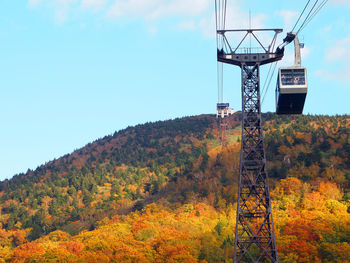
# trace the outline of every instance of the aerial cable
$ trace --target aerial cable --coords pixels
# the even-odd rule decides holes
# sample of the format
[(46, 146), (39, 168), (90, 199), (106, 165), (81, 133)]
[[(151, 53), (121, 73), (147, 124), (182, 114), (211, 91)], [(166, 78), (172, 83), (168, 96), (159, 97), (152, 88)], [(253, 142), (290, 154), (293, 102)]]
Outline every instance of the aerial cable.
[[(226, 26), (226, 13), (227, 1), (225, 0), (223, 0), (223, 5), (222, 3), (223, 9), (223, 22), (222, 29), (225, 30)], [(223, 63), (221, 63), (221, 69), (220, 67), (221, 73), (221, 102), (223, 102), (223, 90), (224, 80)], [(224, 39), (222, 36), (222, 49), (224, 45)]]
[(324, 6), (328, 1), (329, 0), (324, 0), (324, 1), (319, 7), (313, 14), (311, 18), (310, 16), (310, 19), (309, 19), (301, 30), (303, 30), (306, 26), (319, 12)]
[[(223, 3), (224, 7), (224, 9), (223, 13), (224, 11), (223, 20), (223, 30), (227, 29), (226, 28), (226, 16), (227, 4), (227, 0), (224, 0), (224, 5)], [(224, 45), (224, 40), (222, 37), (222, 45)]]
[(291, 31), (292, 33), (300, 20), (305, 11), (311, 0), (308, 0), (308, 1), (299, 17), (292, 30)]
[(221, 23), (223, 22), (221, 22), (222, 18), (222, 11), (221, 4), (221, 0), (219, 0), (219, 30), (223, 29), (220, 27), (222, 27)]
[(217, 30), (222, 30), (222, 0), (218, 0), (218, 25)]
[(221, 78), (221, 87), (220, 85), (221, 91), (221, 101), (223, 104), (223, 89), (224, 81), (223, 74), (224, 76), (223, 71), (223, 63), (220, 63)]
[[(215, 12), (216, 26), (216, 30), (222, 30), (225, 28), (226, 12), (226, 0), (215, 0)], [(217, 45), (218, 49), (221, 49), (224, 42), (222, 36), (219, 34), (217, 34), (217, 41), (218, 39)]]
[(218, 62), (217, 65), (217, 84), (218, 90), (217, 88), (218, 96), (218, 103), (220, 103), (220, 78), (219, 69), (220, 71), (219, 66), (220, 66)]
[(270, 86), (272, 78), (274, 74), (278, 61), (274, 63), (274, 65), (272, 73), (270, 77), (269, 82), (266, 89), (262, 99), (262, 103), (260, 104), (263, 104), (268, 90)]
[(325, 5), (328, 1), (329, 0), (324, 0), (317, 8), (310, 17), (305, 23), (305, 24), (301, 29), (300, 27), (299, 31), (302, 31), (311, 21), (320, 11)]
[(271, 75), (267, 86), (264, 94), (262, 99), (262, 103), (260, 104), (263, 104), (268, 90), (270, 86), (272, 78), (274, 74), (278, 61), (274, 63), (274, 65), (273, 70)]
[(270, 67), (269, 68), (268, 73), (264, 82), (261, 94), (264, 94), (264, 90), (265, 92), (266, 85), (268, 81), (272, 66), (273, 66), (273, 63), (270, 63)]
[[(219, 35), (217, 34), (217, 30), (220, 29), (220, 1), (222, 0), (215, 0), (215, 13), (216, 25), (216, 29), (215, 33), (216, 35), (217, 49), (221, 48), (219, 47), (221, 40), (220, 38), (219, 40)], [(220, 65), (218, 61), (217, 64), (217, 80), (218, 98), (218, 102), (220, 102)]]
[[(215, 0), (215, 9), (216, 27), (216, 31), (225, 29), (226, 15), (226, 7), (227, 3), (226, 0)], [(221, 103), (223, 102), (223, 63), (219, 62), (217, 62), (217, 74), (218, 96), (218, 102)], [(222, 35), (216, 32), (217, 47), (218, 51), (224, 48), (224, 39)]]
[(225, 0), (224, 3), (224, 24), (223, 28), (225, 31), (226, 25), (226, 15), (227, 5), (227, 1)]
[(304, 21), (297, 32), (296, 33), (297, 36), (298, 34), (303, 26), (304, 26), (307, 20), (317, 4), (319, 0), (316, 0), (314, 4), (308, 14)]
[[(216, 31), (218, 28), (218, 21), (217, 6), (217, 0), (215, 0), (215, 19)], [(217, 32), (215, 32), (216, 36), (217, 48), (218, 46), (218, 36)]]
[(271, 63), (269, 69), (268, 73), (267, 71), (266, 79), (265, 79), (263, 87), (261, 91), (261, 94), (263, 94), (266, 88), (266, 85), (270, 77), (271, 70), (273, 65), (273, 63)]
[(221, 10), (220, 6), (221, 0), (219, 0), (215, 2), (218, 2), (218, 7), (217, 8), (218, 16), (217, 14), (218, 18), (218, 21), (217, 28), (215, 29), (219, 30), (220, 28), (220, 20), (221, 12), (220, 8)]
[[(219, 27), (219, 23), (218, 6), (218, 2), (219, 1), (215, 0), (215, 14), (216, 30), (215, 32), (217, 45), (217, 49), (219, 49), (219, 41), (220, 41), (218, 36), (217, 31)], [(220, 102), (220, 75), (219, 66), (219, 62), (217, 62), (217, 82), (218, 102)]]
[(221, 19), (220, 24), (221, 22), (220, 26), (220, 30), (224, 29), (223, 28), (223, 24), (224, 12), (223, 14), (224, 11), (223, 6), (223, 2), (219, 1), (221, 2), (221, 16), (220, 17)]
[(218, 93), (218, 103), (222, 103), (223, 101), (223, 63), (219, 62), (221, 63), (217, 63), (217, 77)]

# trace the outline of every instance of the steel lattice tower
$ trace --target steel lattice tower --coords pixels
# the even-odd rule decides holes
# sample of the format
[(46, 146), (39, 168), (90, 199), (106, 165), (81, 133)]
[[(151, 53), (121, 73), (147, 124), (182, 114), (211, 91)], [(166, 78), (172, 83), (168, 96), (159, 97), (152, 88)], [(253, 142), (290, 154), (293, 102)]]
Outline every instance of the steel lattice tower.
[[(266, 161), (262, 127), (261, 112), (260, 82), (259, 67), (262, 65), (274, 62), (282, 59), (284, 51), (278, 48), (273, 52), (277, 36), (283, 30), (279, 29), (250, 29), (246, 30), (218, 30), (217, 32), (223, 40), (224, 45), (222, 50), (218, 50), (218, 61), (238, 66), (241, 68), (242, 88), (242, 130), (239, 183), (237, 210), (237, 218), (235, 236), (234, 262), (278, 262), (276, 243), (271, 207), (268, 179), (266, 168)], [(230, 44), (225, 35), (231, 32), (246, 32), (245, 36), (236, 48), (232, 49)], [(270, 44), (267, 48), (262, 45), (256, 35), (256, 31), (274, 31), (274, 36)], [(241, 45), (248, 36), (257, 40), (260, 46), (258, 52), (253, 52), (252, 48), (240, 49)]]

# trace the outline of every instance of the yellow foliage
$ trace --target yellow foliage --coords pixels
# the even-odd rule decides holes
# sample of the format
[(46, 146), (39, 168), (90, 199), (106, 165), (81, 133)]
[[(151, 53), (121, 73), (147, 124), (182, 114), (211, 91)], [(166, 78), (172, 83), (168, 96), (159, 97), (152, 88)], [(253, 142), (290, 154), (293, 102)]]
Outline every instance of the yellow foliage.
[[(6, 231), (0, 228), (0, 258), (6, 262), (146, 262), (203, 262), (232, 262), (233, 245), (236, 215), (235, 204), (228, 203), (226, 208), (221, 208), (220, 212), (212, 206), (202, 203), (188, 203), (174, 210), (152, 203), (140, 211), (134, 212), (124, 216), (117, 216), (111, 219), (106, 217), (98, 223), (97, 229), (90, 231), (84, 231), (74, 237), (64, 232), (57, 230), (35, 241), (28, 243), (25, 237), (25, 230)], [(276, 235), (280, 258), (281, 262), (349, 262), (350, 249), (349, 242), (345, 242), (350, 233), (350, 216), (347, 210), (349, 205), (341, 201), (342, 194), (336, 184), (325, 182), (319, 183), (318, 189), (311, 190), (310, 185), (295, 178), (290, 177), (280, 181), (273, 192), (273, 209)], [(118, 205), (130, 205), (120, 203)], [(16, 248), (15, 239), (18, 243)]]

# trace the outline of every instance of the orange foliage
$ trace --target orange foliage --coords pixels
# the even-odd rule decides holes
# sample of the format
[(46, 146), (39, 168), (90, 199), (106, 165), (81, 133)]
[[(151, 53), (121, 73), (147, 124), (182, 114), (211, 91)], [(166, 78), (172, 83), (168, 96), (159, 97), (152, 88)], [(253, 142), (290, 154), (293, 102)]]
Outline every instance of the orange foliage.
[(327, 182), (321, 182), (318, 190), (326, 199), (341, 200), (343, 196), (343, 195), (335, 183)]
[(298, 178), (292, 177), (288, 177), (290, 178), (282, 179), (279, 184), (275, 191), (279, 192), (281, 194), (288, 194), (286, 195), (295, 194), (300, 194), (302, 189), (302, 183)]
[[(219, 213), (211, 206), (201, 203), (184, 205), (173, 211), (168, 210), (154, 203), (144, 208), (141, 212), (135, 212), (125, 216), (117, 216), (110, 220), (106, 218), (99, 223), (99, 227), (92, 231), (85, 231), (73, 237), (63, 231), (55, 231), (35, 241), (28, 243), (25, 238), (26, 231), (15, 233), (0, 229), (0, 241), (8, 250), (0, 254), (8, 262), (45, 262), (50, 259), (56, 262), (191, 262), (228, 262), (232, 261), (233, 246), (228, 244), (225, 240), (234, 240), (235, 211), (233, 204), (225, 211)], [(283, 193), (283, 198), (274, 202), (276, 231), (278, 248), (281, 262), (320, 262), (325, 259), (329, 262), (349, 262), (350, 248), (349, 243), (343, 241), (350, 232), (350, 217), (346, 206), (337, 200), (342, 196), (341, 192), (334, 183), (320, 182), (317, 190), (303, 194), (303, 189), (308, 189), (307, 185), (296, 178), (285, 178), (277, 185), (273, 196), (279, 196)], [(287, 207), (283, 210), (278, 210), (275, 205), (289, 200), (303, 204)], [(16, 239), (16, 248), (11, 247)]]
[(14, 262), (16, 263), (27, 262), (27, 259), (39, 259), (41, 255), (43, 255), (45, 251), (45, 250), (41, 245), (35, 242), (30, 242), (32, 243), (27, 243), (21, 246), (14, 249), (13, 263)]

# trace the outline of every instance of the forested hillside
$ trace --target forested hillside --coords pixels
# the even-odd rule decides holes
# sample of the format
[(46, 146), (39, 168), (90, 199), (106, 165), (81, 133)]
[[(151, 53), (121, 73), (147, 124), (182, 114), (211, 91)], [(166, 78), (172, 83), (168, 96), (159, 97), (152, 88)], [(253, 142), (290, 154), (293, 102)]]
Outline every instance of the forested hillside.
[[(26, 173), (0, 183), (0, 262), (21, 262), (57, 260), (63, 262), (232, 262), (234, 231), (241, 128), (239, 113), (229, 118), (228, 147), (222, 148), (219, 143), (217, 119), (212, 114), (152, 123), (131, 127), (100, 139), (76, 151)], [(277, 116), (269, 113), (263, 115), (273, 210), (280, 262), (350, 262), (350, 159), (350, 116)]]

